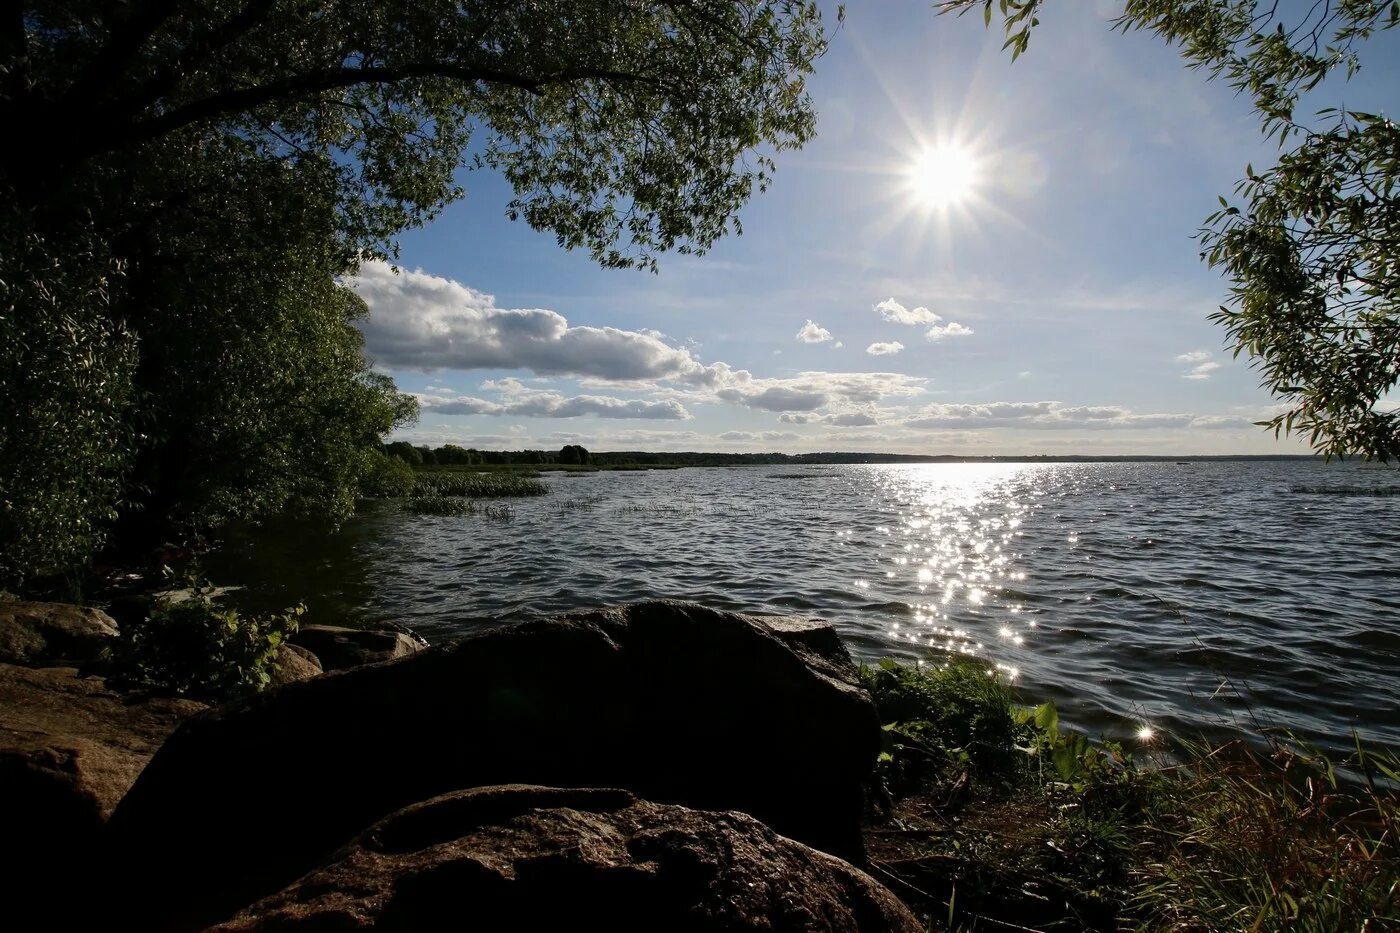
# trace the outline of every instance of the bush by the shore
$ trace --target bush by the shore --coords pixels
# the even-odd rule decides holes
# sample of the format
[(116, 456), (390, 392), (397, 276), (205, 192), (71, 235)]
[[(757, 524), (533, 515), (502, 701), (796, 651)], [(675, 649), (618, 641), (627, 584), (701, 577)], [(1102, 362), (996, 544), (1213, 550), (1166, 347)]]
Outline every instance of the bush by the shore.
[(955, 929), (980, 927), (983, 920), (1039, 929), (1303, 930), (1322, 931), (1379, 929), (1400, 921), (1400, 796), (1400, 755), (1363, 749), (1339, 763), (1290, 740), (1271, 737), (1259, 747), (1242, 739), (1221, 746), (1159, 738), (1135, 752), (1060, 728), (1054, 706), (1020, 707), (1012, 690), (986, 669), (968, 662), (919, 666), (887, 662), (861, 671), (884, 722), (885, 741), (873, 796), (879, 824), (867, 835), (873, 865), (900, 883), (895, 889)]

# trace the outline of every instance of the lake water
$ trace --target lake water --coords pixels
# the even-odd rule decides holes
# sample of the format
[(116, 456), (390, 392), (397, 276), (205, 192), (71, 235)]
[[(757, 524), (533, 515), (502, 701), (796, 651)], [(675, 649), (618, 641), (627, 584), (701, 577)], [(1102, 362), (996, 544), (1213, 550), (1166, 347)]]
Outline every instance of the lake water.
[(897, 656), (938, 661), (952, 652), (984, 657), (1013, 679), (1027, 700), (1054, 699), (1064, 718), (1094, 734), (1130, 738), (1144, 725), (1197, 735), (1250, 724), (1285, 725), (1333, 750), (1349, 744), (1352, 729), (1368, 740), (1400, 745), (1400, 498), (1305, 492), (1300, 487), (1382, 488), (1400, 483), (1397, 470), (1348, 463), (1252, 462), (901, 465), (705, 468), (633, 473), (545, 474), (551, 496), (509, 502), (511, 518), (413, 516), (391, 503), (370, 503), (364, 514), (333, 535), (303, 527), (237, 539), (209, 564), (213, 580), (248, 585), (240, 600), (253, 608), (307, 602), (314, 621), (394, 619), (442, 642), (482, 625), (653, 597), (678, 597), (736, 610), (817, 615), (834, 623), (858, 658)]

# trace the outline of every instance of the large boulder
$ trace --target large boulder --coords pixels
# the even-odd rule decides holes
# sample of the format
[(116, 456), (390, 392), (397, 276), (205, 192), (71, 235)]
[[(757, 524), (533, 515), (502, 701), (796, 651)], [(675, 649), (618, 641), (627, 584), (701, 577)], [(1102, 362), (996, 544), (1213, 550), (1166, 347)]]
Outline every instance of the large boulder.
[(62, 603), (0, 600), (0, 663), (33, 666), (83, 665), (95, 659), (119, 634), (114, 620), (101, 610)]
[[(785, 835), (852, 860), (860, 860), (861, 787), (879, 751), (880, 734), (877, 714), (844, 648), (825, 622), (768, 620), (674, 602), (652, 602), (479, 631), (449, 647), (288, 686), (189, 720), (171, 737), (122, 803), (109, 826), (117, 862), (139, 868), (125, 886), (141, 911), (180, 910), (185, 923), (216, 919), (300, 877), (370, 824), (401, 807), (458, 789), (506, 783), (627, 788), (651, 800), (750, 813)], [(274, 820), (290, 797), (295, 820)]]
[(130, 698), (109, 690), (101, 678), (80, 676), (76, 668), (29, 668), (0, 664), (0, 828), (0, 863), (7, 864), (6, 886), (12, 893), (3, 907), (7, 918), (33, 917), (51, 901), (54, 890), (78, 890), (104, 823), (158, 747), (182, 720), (206, 707), (188, 700)]
[(393, 629), (363, 629), (326, 625), (307, 625), (302, 627), (290, 638), (293, 644), (307, 649), (317, 657), (323, 670), (334, 671), (405, 657), (425, 649), (426, 643), (404, 631)]
[(472, 929), (477, 931), (606, 930), (621, 933), (664, 931), (806, 931), (912, 933), (924, 929), (906, 907), (878, 882), (845, 862), (778, 835), (748, 815), (736, 812), (709, 812), (647, 802), (621, 790), (542, 788), (516, 785), (461, 791), (407, 808), (387, 817), (335, 855), (330, 863), (215, 929), (227, 933), (315, 931)]
[(276, 687), (311, 679), (324, 673), (319, 658), (306, 648), (293, 644), (281, 644), (278, 648), (275, 664), (268, 686)]

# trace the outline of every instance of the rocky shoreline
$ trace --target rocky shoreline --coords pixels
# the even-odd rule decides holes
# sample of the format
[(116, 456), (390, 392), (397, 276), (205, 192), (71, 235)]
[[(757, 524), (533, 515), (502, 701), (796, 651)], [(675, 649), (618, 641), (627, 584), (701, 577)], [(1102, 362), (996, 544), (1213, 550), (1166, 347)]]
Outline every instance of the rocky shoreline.
[(450, 645), (427, 648), (409, 633), (306, 626), (281, 651), (277, 685), (249, 699), (219, 706), (119, 691), (101, 678), (99, 659), (117, 626), (99, 610), (39, 603), (0, 603), (0, 768), (9, 865), (21, 865), (7, 910), (23, 929), (134, 928), (150, 930), (430, 929), (447, 922), (483, 929), (533, 929), (566, 925), (628, 930), (922, 930), (901, 900), (863, 871), (862, 794), (880, 749), (880, 718), (832, 626), (817, 620), (724, 613), (689, 603), (655, 601), (475, 632)]

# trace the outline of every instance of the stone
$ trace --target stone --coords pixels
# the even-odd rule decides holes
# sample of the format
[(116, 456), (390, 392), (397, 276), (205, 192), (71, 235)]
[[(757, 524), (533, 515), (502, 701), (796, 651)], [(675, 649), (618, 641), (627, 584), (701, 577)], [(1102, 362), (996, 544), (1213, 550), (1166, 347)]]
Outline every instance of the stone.
[(0, 663), (40, 667), (72, 665), (79, 666), (92, 662), (119, 634), (113, 619), (101, 610), (62, 603), (7, 600), (0, 602)]
[(81, 676), (75, 668), (27, 668), (0, 663), (0, 849), (0, 861), (7, 867), (5, 915), (8, 921), (36, 916), (59, 894), (68, 897), (82, 889), (79, 879), (91, 868), (101, 828), (163, 740), (183, 720), (206, 707), (190, 700), (125, 697), (109, 689), (100, 677)]
[(213, 930), (230, 933), (354, 930), (605, 930), (620, 933), (663, 931), (830, 931), (834, 933), (914, 933), (924, 928), (891, 892), (852, 865), (783, 837), (744, 813), (702, 811), (644, 801), (622, 790), (548, 788), (516, 785), (460, 791), (409, 807), (385, 818), (335, 855), (333, 860), (279, 893), (259, 902)]
[(268, 686), (273, 687), (304, 681), (320, 676), (324, 671), (317, 656), (306, 648), (293, 644), (281, 644), (278, 649), (276, 667), (271, 676)]
[[(116, 863), (140, 867), (125, 887), (138, 911), (175, 910), (192, 923), (213, 921), (292, 882), (378, 819), (404, 806), (458, 789), (508, 783), (626, 788), (648, 799), (705, 809), (745, 811), (793, 839), (859, 862), (862, 788), (880, 748), (879, 717), (843, 647), (812, 623), (789, 632), (771, 621), (679, 602), (656, 601), (483, 630), (445, 647), (284, 687), (192, 719), (173, 734), (121, 804), (110, 825)], [(288, 788), (310, 789), (294, 797), (295, 821), (268, 819), (287, 805)]]
[(408, 656), (425, 649), (427, 644), (406, 632), (393, 629), (363, 629), (326, 625), (305, 625), (291, 637), (291, 642), (312, 652), (318, 658), (323, 670), (328, 672), (366, 665)]

